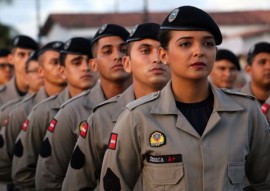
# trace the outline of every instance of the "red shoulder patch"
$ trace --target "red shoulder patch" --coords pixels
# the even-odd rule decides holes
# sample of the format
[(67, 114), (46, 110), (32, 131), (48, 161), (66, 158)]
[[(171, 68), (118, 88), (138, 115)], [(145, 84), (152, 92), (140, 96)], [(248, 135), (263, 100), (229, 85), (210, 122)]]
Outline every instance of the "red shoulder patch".
[(115, 150), (116, 148), (118, 134), (114, 133), (111, 133), (109, 145), (109, 149)]
[(261, 107), (262, 112), (265, 114), (266, 114), (269, 108), (269, 105), (266, 103), (264, 103)]
[(48, 131), (53, 132), (57, 123), (57, 120), (53, 118), (51, 121), (51, 122), (48, 128)]
[(79, 127), (80, 133), (80, 134), (84, 139), (86, 137), (88, 129), (88, 123), (86, 121), (82, 121), (84, 122), (81, 122)]
[(2, 127), (7, 127), (9, 121), (9, 117), (7, 117), (2, 123)]
[(29, 122), (29, 121), (30, 120), (26, 119), (23, 124), (22, 129), (23, 131), (27, 131), (28, 126)]

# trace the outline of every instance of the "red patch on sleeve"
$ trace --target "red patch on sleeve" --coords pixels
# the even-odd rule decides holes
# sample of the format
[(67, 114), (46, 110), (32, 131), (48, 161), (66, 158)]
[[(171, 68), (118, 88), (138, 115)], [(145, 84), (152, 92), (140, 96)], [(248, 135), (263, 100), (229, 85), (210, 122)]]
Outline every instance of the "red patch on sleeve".
[(111, 133), (109, 145), (109, 149), (115, 150), (116, 148), (118, 134), (114, 133)]
[(26, 119), (23, 124), (22, 126), (22, 130), (25, 131), (27, 131), (28, 126), (29, 122), (29, 121), (30, 120)]
[(80, 131), (80, 135), (84, 138), (86, 137), (88, 129), (88, 124), (85, 120), (83, 123), (82, 121), (79, 127)]
[(53, 118), (51, 121), (51, 122), (48, 128), (48, 131), (53, 132), (57, 123), (57, 120)]
[(265, 103), (261, 106), (262, 113), (263, 112), (265, 114), (266, 114), (269, 108), (269, 105)]

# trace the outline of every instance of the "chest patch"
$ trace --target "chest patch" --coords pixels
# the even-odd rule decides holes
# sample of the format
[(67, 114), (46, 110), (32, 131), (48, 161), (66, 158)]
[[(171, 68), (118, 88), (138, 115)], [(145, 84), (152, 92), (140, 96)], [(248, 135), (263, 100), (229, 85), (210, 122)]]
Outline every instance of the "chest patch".
[(86, 121), (82, 121), (84, 122), (81, 122), (79, 127), (80, 133), (80, 134), (84, 139), (86, 137), (88, 129), (88, 123)]
[(152, 147), (158, 147), (166, 144), (166, 136), (162, 133), (158, 131), (154, 131), (156, 132), (153, 132), (150, 136), (149, 140), (151, 148)]
[(152, 163), (158, 164), (163, 163), (175, 163), (182, 162), (182, 155), (180, 154), (175, 154), (173, 155), (164, 155), (156, 156), (148, 155), (147, 158), (147, 162)]
[(57, 123), (57, 120), (56, 119), (52, 119), (50, 124), (48, 128), (48, 131), (53, 132)]
[(22, 129), (23, 131), (27, 131), (28, 126), (29, 122), (29, 121), (30, 120), (26, 119), (23, 124)]

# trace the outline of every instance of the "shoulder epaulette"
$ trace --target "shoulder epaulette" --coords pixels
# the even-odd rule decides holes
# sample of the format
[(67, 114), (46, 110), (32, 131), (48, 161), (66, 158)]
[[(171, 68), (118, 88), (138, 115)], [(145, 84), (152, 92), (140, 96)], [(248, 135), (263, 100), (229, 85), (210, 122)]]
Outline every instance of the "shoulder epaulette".
[(34, 99), (32, 98), (36, 96), (36, 93), (33, 94), (29, 96), (24, 97), (21, 102), (26, 102), (32, 99)]
[(143, 104), (151, 101), (157, 99), (160, 95), (160, 91), (158, 91), (142, 97), (127, 104), (126, 107), (131, 110), (139, 106), (139, 105), (143, 105)]
[(33, 110), (37, 110), (35, 109), (39, 107), (39, 106), (44, 104), (44, 102), (45, 102), (56, 99), (58, 96), (58, 94), (54, 94), (56, 95), (53, 95), (41, 101), (33, 107)]
[(61, 108), (65, 107), (66, 105), (84, 96), (89, 94), (90, 93), (90, 89), (89, 89), (87, 90), (86, 90), (79, 94), (71, 98), (62, 104), (60, 107)]
[(256, 99), (254, 96), (243, 93), (236, 90), (232, 89), (221, 88), (221, 91), (227, 94), (239, 96), (245, 97), (253, 100), (257, 100)]
[(0, 88), (0, 92), (4, 91), (6, 89), (6, 85), (1, 85)]
[(94, 107), (93, 112), (97, 110), (99, 108), (108, 104), (112, 103), (117, 102), (118, 98), (119, 100), (120, 95), (121, 94), (118, 95), (113, 97), (99, 104)]
[(1, 106), (0, 111), (2, 111), (9, 107), (9, 106), (19, 103), (22, 99), (23, 98), (20, 98), (16, 99), (9, 101), (3, 105)]

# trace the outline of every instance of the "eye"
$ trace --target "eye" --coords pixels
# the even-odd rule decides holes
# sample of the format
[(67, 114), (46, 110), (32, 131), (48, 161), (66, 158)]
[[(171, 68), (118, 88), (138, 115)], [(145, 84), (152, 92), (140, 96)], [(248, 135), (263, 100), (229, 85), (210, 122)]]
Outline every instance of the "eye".
[(149, 54), (150, 53), (150, 49), (146, 48), (144, 48), (139, 51), (143, 54)]
[(191, 46), (191, 42), (186, 41), (186, 42), (179, 43), (181, 44), (179, 46), (183, 47), (187, 47)]
[(215, 46), (215, 42), (213, 41), (206, 41), (205, 43), (204, 41), (204, 46), (209, 47), (214, 47)]
[(127, 50), (126, 46), (122, 46), (121, 48), (120, 46), (120, 52), (122, 53), (126, 53), (126, 48)]

